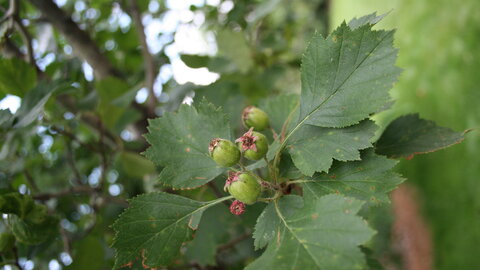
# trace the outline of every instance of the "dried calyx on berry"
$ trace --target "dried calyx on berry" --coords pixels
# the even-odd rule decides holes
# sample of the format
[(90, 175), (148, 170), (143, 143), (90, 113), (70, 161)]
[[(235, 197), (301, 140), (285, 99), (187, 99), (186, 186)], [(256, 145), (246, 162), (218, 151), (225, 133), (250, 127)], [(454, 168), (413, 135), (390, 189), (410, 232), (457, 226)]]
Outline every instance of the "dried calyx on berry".
[(259, 160), (265, 156), (268, 150), (268, 143), (266, 137), (262, 134), (258, 132), (253, 131), (253, 128), (249, 128), (251, 129), (242, 136), (236, 140), (238, 146), (244, 154), (244, 157), (250, 160)]
[(249, 128), (253, 127), (255, 130), (259, 130), (259, 131), (267, 129), (269, 126), (269, 118), (267, 114), (262, 110), (254, 106), (248, 106), (243, 110), (242, 115), (242, 121), (245, 127)]
[(230, 167), (236, 164), (240, 159), (241, 154), (239, 150), (234, 143), (228, 140), (216, 138), (210, 142), (209, 147), (209, 153), (213, 160), (219, 165), (225, 167)]
[(254, 176), (250, 175), (249, 173), (241, 172), (229, 172), (229, 176), (226, 181), (224, 189), (228, 191), (234, 198), (246, 204), (252, 204), (256, 202), (261, 192), (261, 186), (257, 181)]
[(240, 215), (244, 213), (245, 209), (245, 204), (240, 201), (236, 200), (231, 204), (230, 208), (230, 212), (235, 215)]

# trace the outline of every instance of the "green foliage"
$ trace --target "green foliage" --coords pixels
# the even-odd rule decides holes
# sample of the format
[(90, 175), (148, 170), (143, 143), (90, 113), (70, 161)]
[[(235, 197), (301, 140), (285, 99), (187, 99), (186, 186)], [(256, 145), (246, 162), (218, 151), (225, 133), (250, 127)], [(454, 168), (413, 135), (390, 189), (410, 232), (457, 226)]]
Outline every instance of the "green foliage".
[(11, 94), (16, 95), (22, 97), (30, 90), (34, 87), (36, 83), (37, 75), (34, 68), (33, 68), (27, 63), (19, 59), (0, 59), (0, 93), (5, 94)]
[(226, 170), (218, 166), (210, 157), (208, 151), (208, 145), (213, 138), (231, 139), (231, 134), (226, 116), (218, 109), (206, 102), (202, 102), (195, 107), (191, 107), (186, 105), (181, 106), (178, 113), (167, 113), (164, 117), (155, 119), (150, 121), (149, 132), (145, 137), (152, 146), (146, 151), (146, 156), (156, 164), (165, 167), (159, 177), (159, 179), (163, 184), (177, 188), (191, 188), (200, 186), (210, 181)]
[(312, 197), (302, 204), (302, 199), (296, 196), (287, 196), (267, 207), (265, 211), (274, 211), (275, 214), (270, 213), (265, 216), (276, 215), (278, 227), (275, 228), (277, 233), (272, 237), (271, 242), (263, 255), (245, 269), (319, 269), (323, 268), (330, 269), (363, 269), (365, 261), (362, 254), (356, 246), (366, 242), (374, 233), (363, 220), (355, 215), (360, 209), (362, 202), (336, 195), (329, 195), (318, 198)]
[(142, 264), (152, 268), (157, 266), (168, 265), (176, 257), (183, 242), (191, 239), (192, 229), (196, 229), (200, 218), (203, 212), (207, 208), (228, 199), (228, 197), (205, 203), (192, 200), (180, 196), (163, 193), (150, 193), (133, 198), (130, 206), (118, 219), (113, 226), (117, 233), (113, 246), (117, 250), (117, 254), (114, 268), (119, 268), (126, 265), (132, 264), (141, 256)]
[(463, 141), (465, 132), (455, 132), (448, 128), (438, 126), (432, 121), (425, 120), (419, 118), (418, 114), (402, 116), (398, 118), (389, 124), (376, 144), (376, 149), (377, 153), (390, 157), (397, 158), (401, 157), (412, 158), (414, 155), (432, 152), (457, 144)]
[[(13, 268), (26, 261), (43, 270), (55, 259), (66, 269), (170, 268), (229, 269), (359, 269), (379, 268), (375, 246), (390, 239), (376, 223), (388, 209), (388, 193), (404, 180), (392, 170), (396, 162), (380, 155), (385, 138), (394, 138), (388, 128), (383, 135), (370, 117), (392, 105), (388, 92), (400, 70), (395, 66), (396, 52), (392, 45), (393, 31), (371, 30), (384, 16), (372, 14), (344, 23), (327, 37), (329, 2), (322, 0), (281, 0), (225, 2), (212, 6), (209, 0), (179, 11), (159, 0), (114, 2), (107, 0), (81, 2), (74, 0), (56, 2), (31, 0), (0, 3), (0, 99), (8, 94), (20, 97), (19, 110), (0, 110), (0, 211), (3, 215), (0, 232), (6, 243), (0, 258), (0, 264)], [(417, 140), (409, 132), (422, 130), (422, 149), (433, 150), (450, 145), (460, 133), (446, 132), (440, 138), (428, 132), (446, 130), (419, 119), (418, 127), (394, 128), (401, 138), (407, 137), (415, 144), (395, 151), (418, 151)], [(198, 76), (180, 78), (179, 71), (216, 73), (215, 83), (200, 86), (193, 83)], [(229, 158), (213, 153), (208, 144), (222, 137), (233, 155)], [(242, 110), (247, 107), (259, 107), (254, 119), (244, 119), (254, 130), (246, 131)], [(227, 177), (226, 171), (249, 176), (247, 188)], [(205, 37), (201, 43), (181, 44), (191, 34)], [(242, 144), (233, 142), (244, 133)], [(180, 61), (190, 67), (202, 70), (187, 70)], [(180, 79), (192, 82), (179, 84)]]
[[(392, 32), (370, 30), (378, 18), (374, 15), (352, 21), (353, 28), (344, 23), (327, 38), (314, 36), (304, 56), (302, 68), (302, 90), (298, 107), (298, 97), (282, 96), (262, 104), (266, 112), (272, 112), (272, 137), (270, 151), (265, 160), (247, 167), (267, 174), (263, 177), (251, 171), (242, 164), (228, 164), (235, 173), (230, 173), (224, 187), (238, 200), (251, 205), (257, 200), (260, 183), (266, 189), (258, 200), (269, 203), (258, 219), (253, 236), (256, 249), (266, 248), (263, 254), (245, 269), (366, 269), (367, 259), (359, 247), (372, 238), (374, 232), (358, 214), (363, 205), (378, 205), (389, 202), (387, 194), (404, 180), (392, 170), (396, 162), (375, 154), (375, 150), (382, 154), (382, 137), (391, 136), (388, 128), (377, 143), (372, 145), (377, 125), (366, 118), (384, 108), (390, 101), (388, 91), (400, 70), (394, 66), (396, 52), (392, 46)], [(204, 209), (210, 205), (230, 199), (225, 197), (206, 203), (172, 195), (153, 193), (136, 198), (115, 224), (117, 257), (116, 266), (129, 265), (141, 255), (143, 264), (149, 267), (167, 266), (177, 255), (181, 244), (189, 239), (192, 230), (196, 229)], [(151, 145), (146, 156), (159, 165), (166, 166), (160, 175), (160, 183), (174, 183), (173, 187), (196, 187), (199, 174), (182, 175), (194, 171), (202, 172), (198, 163), (202, 162), (204, 184), (219, 175), (222, 171), (213, 170), (211, 163), (215, 156), (209, 159), (204, 149), (209, 144), (213, 151), (219, 133), (228, 134), (230, 125), (220, 109), (204, 101), (195, 106), (182, 106), (177, 114), (168, 114), (151, 122), (147, 139)], [(421, 136), (439, 128), (432, 123), (420, 130), (410, 123), (404, 128), (397, 128), (393, 133), (401, 138), (413, 137), (411, 131), (422, 131)], [(266, 136), (251, 129), (237, 140), (245, 158), (250, 159), (243, 150), (253, 146), (255, 133), (267, 140)], [(285, 163), (279, 161), (289, 156), (292, 161), (288, 166), (298, 169), (297, 173), (287, 173), (282, 175), (295, 175), (295, 179), (283, 178), (278, 174)], [(244, 205), (235, 200), (229, 210), (234, 214), (242, 214)], [(196, 259), (205, 264), (210, 264), (214, 247), (209, 246), (205, 253), (206, 259)], [(436, 145), (436, 140), (445, 141), (445, 136), (427, 135), (431, 144)], [(289, 186), (300, 188), (303, 192), (291, 196)], [(172, 123), (185, 122), (181, 128)], [(182, 180), (181, 185), (170, 179)], [(335, 53), (339, 59), (330, 58)], [(206, 240), (216, 241), (211, 236)]]

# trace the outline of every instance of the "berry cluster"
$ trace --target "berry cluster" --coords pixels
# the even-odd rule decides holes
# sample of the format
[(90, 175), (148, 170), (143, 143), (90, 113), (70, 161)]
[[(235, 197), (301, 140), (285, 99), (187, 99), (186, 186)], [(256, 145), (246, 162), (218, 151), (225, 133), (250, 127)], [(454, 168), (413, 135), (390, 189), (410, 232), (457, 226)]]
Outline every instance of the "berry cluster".
[(233, 142), (222, 138), (216, 138), (212, 140), (209, 145), (209, 153), (213, 160), (219, 165), (223, 167), (232, 167), (239, 164), (240, 170), (232, 168), (225, 183), (224, 190), (229, 192), (236, 200), (231, 205), (230, 210), (233, 214), (238, 215), (242, 214), (245, 210), (245, 204), (252, 204), (256, 202), (261, 193), (263, 182), (259, 177), (252, 172), (248, 171), (241, 163), (242, 156), (249, 160), (256, 161), (265, 157), (268, 151), (268, 142), (266, 136), (258, 132), (269, 128), (269, 119), (267, 114), (259, 108), (252, 106), (247, 106), (242, 113), (242, 121), (245, 127), (250, 129), (247, 132)]

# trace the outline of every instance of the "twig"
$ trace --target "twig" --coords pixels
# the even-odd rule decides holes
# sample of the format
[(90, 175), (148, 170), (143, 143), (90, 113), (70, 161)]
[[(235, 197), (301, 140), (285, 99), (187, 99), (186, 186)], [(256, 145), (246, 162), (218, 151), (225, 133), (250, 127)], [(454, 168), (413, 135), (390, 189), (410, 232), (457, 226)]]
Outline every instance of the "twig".
[(19, 270), (23, 270), (23, 267), (20, 265), (19, 260), (18, 252), (17, 247), (14, 247), (13, 250), (14, 255), (15, 259), (15, 265)]
[(39, 192), (39, 189), (34, 180), (32, 176), (28, 170), (29, 169), (25, 169), (24, 172), (25, 177), (31, 188), (34, 192)]
[(53, 125), (49, 127), (56, 132), (57, 132), (69, 138), (69, 139), (78, 143), (83, 147), (93, 152), (97, 152), (99, 151), (98, 147), (88, 143), (86, 143), (77, 138), (77, 136), (73, 133), (69, 131), (63, 129)]
[(227, 250), (233, 247), (237, 244), (241, 242), (246, 239), (250, 238), (252, 235), (252, 233), (251, 232), (247, 232), (233, 239), (229, 242), (225, 244), (218, 247), (217, 249), (217, 253), (219, 253)]
[(62, 240), (64, 252), (65, 252), (70, 255), (71, 255), (70, 241), (67, 234), (66, 230), (61, 226), (60, 227), (60, 232)]
[(130, 12), (132, 16), (133, 21), (137, 31), (136, 31), (141, 44), (145, 67), (145, 83), (148, 90), (149, 94), (147, 101), (148, 110), (150, 116), (155, 117), (155, 109), (157, 104), (157, 100), (154, 91), (154, 86), (156, 70), (154, 59), (152, 55), (149, 50), (144, 27), (142, 20), (142, 15), (137, 4), (137, 0), (129, 0)]
[(87, 32), (83, 31), (69, 16), (51, 0), (30, 0), (31, 3), (42, 12), (43, 16), (63, 35), (71, 46), (76, 54), (87, 61), (90, 66), (92, 67), (99, 79), (105, 78), (109, 76), (121, 77), (120, 72), (115, 69), (109, 60), (100, 50), (90, 37)]
[(82, 185), (82, 178), (80, 173), (75, 163), (74, 154), (71, 143), (71, 141), (67, 141), (66, 144), (66, 148), (67, 154), (66, 159), (67, 157), (67, 161), (72, 170), (74, 174), (74, 182), (78, 185)]
[[(209, 182), (207, 185), (211, 188), (214, 194), (219, 198), (221, 198), (225, 196), (222, 193), (213, 182)], [(230, 205), (227, 201), (223, 201), (223, 202), (226, 206), (230, 206)]]
[(23, 24), (20, 18), (16, 15), (13, 16), (14, 23), (22, 38), (23, 42), (27, 49), (27, 53), (28, 61), (30, 64), (35, 66), (35, 70), (39, 70), (37, 66), (34, 58), (34, 54), (32, 44), (32, 39), (29, 33)]

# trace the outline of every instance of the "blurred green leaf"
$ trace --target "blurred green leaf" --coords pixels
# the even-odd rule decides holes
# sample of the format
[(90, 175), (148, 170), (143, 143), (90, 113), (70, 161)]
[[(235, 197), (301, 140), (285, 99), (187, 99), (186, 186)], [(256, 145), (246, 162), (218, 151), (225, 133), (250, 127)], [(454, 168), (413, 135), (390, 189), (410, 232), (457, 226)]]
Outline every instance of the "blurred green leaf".
[(40, 224), (36, 224), (29, 222), (23, 220), (15, 216), (10, 217), (12, 225), (12, 230), (17, 240), (25, 244), (30, 245), (37, 245), (44, 242), (53, 237), (58, 233), (58, 219), (54, 217), (50, 216), (46, 217), (44, 221)]
[(10, 94), (22, 97), (31, 89), (35, 86), (37, 78), (36, 72), (34, 68), (30, 65), (22, 60), (14, 58), (9, 59), (0, 59), (0, 91), (6, 94)]
[(221, 29), (217, 34), (217, 44), (219, 52), (218, 51), (219, 56), (227, 58), (234, 62), (239, 72), (244, 73), (251, 69), (254, 63), (253, 62), (251, 52), (247, 42), (242, 32), (235, 32), (228, 29)]
[(154, 164), (151, 161), (136, 153), (127, 151), (124, 151), (120, 153), (119, 157), (122, 168), (126, 173), (132, 177), (143, 179), (143, 177), (147, 175), (152, 174), (156, 171)]

